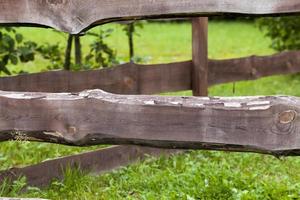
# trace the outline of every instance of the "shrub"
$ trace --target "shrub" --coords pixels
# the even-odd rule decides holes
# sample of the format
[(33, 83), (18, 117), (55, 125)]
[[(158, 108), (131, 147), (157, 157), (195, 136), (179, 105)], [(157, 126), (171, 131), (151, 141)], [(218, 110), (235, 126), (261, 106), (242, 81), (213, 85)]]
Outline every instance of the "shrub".
[(0, 28), (0, 72), (10, 75), (12, 73), (8, 70), (7, 65), (10, 63), (14, 65), (18, 65), (18, 62), (24, 62), (22, 63), (28, 62), (34, 60), (34, 54), (36, 46), (37, 45), (33, 42), (28, 41), (24, 41), (23, 37), (21, 34), (17, 33), (15, 29), (11, 28)]
[(287, 50), (296, 50), (300, 49), (300, 17), (298, 16), (285, 16), (283, 17), (277, 17), (273, 18), (269, 17), (265, 18), (261, 18), (257, 21), (259, 28), (263, 31), (264, 31), (266, 36), (271, 38), (272, 42), (271, 47), (276, 50), (280, 51)]

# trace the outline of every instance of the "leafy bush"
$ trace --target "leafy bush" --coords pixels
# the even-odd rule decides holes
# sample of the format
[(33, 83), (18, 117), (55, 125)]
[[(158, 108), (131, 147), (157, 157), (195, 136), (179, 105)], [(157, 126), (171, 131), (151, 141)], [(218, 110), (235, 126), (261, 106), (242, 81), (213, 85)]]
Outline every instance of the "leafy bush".
[[(99, 32), (90, 31), (85, 34), (95, 39), (90, 43), (88, 53), (84, 57), (84, 63), (81, 63), (82, 57), (81, 44), (79, 36), (69, 35), (65, 51), (59, 44), (48, 44), (50, 43), (39, 44), (34, 41), (26, 41), (23, 36), (23, 35), (17, 32), (18, 29), (5, 27), (7, 28), (0, 28), (0, 73), (2, 72), (8, 75), (12, 74), (7, 65), (16, 65), (20, 62), (24, 63), (34, 61), (37, 55), (50, 62), (49, 66), (47, 66), (48, 70), (57, 69), (75, 70), (90, 69), (110, 67), (111, 66), (120, 63), (117, 59), (116, 51), (107, 44), (105, 40), (113, 34), (113, 29), (99, 29)], [(123, 29), (128, 38), (129, 50), (129, 57), (132, 62), (138, 62), (142, 59), (134, 56), (134, 52), (133, 35), (139, 35), (135, 32), (140, 28), (144, 28), (142, 22), (132, 22), (130, 23), (125, 23)], [(75, 42), (75, 56), (71, 57), (72, 49), (72, 43)], [(23, 70), (18, 72), (12, 72), (15, 73), (27, 73)], [(54, 31), (58, 34), (62, 34), (59, 31)]]
[(262, 31), (265, 31), (266, 36), (271, 38), (272, 42), (271, 47), (276, 50), (280, 51), (287, 50), (296, 50), (300, 49), (300, 17), (296, 16), (283, 16), (285, 17), (280, 17), (270, 18), (272, 17), (262, 18), (258, 19), (258, 25)]
[(17, 33), (15, 29), (11, 28), (1, 28), (0, 31), (0, 72), (2, 72), (8, 75), (12, 74), (11, 73), (6, 66), (10, 63), (15, 65), (19, 62), (24, 62), (22, 63), (28, 62), (34, 60), (34, 53), (36, 46), (36, 44), (32, 42), (24, 41), (23, 37), (21, 34)]
[(50, 61), (50, 66), (48, 66), (48, 68), (49, 70), (54, 69), (60, 69), (63, 65), (63, 57), (62, 48), (58, 45), (60, 44), (51, 44), (47, 43), (39, 46), (36, 50), (43, 58)]
[[(23, 35), (17, 32), (17, 29), (5, 27), (6, 28), (0, 28), (0, 72), (4, 73), (7, 75), (11, 75), (11, 71), (7, 67), (9, 64), (16, 65), (20, 62), (25, 63), (32, 61), (34, 61), (36, 54), (41, 55), (45, 59), (51, 61), (51, 68), (57, 68), (61, 65), (62, 61), (61, 50), (58, 44), (43, 44), (39, 45), (33, 41), (26, 41), (23, 36)], [(26, 71), (22, 71), (14, 73), (23, 73)]]
[[(38, 44), (33, 41), (26, 41), (23, 36), (23, 35), (17, 32), (17, 29), (5, 27), (6, 28), (0, 28), (0, 72), (10, 75), (12, 74), (8, 67), (9, 64), (16, 65), (20, 62), (24, 63), (36, 60), (35, 59), (36, 55), (38, 55), (51, 63), (48, 67), (49, 70), (56, 69), (61, 69), (64, 65), (64, 52), (62, 47), (58, 44), (51, 44), (47, 43), (43, 44)], [(116, 57), (116, 52), (105, 43), (104, 39), (110, 36), (113, 30), (109, 29), (110, 30), (102, 30), (98, 33), (89, 32), (87, 35), (95, 37), (95, 39), (89, 46), (90, 50), (86, 57), (86, 62), (81, 66), (76, 65), (75, 63), (71, 63), (71, 70), (79, 70), (83, 67), (85, 69), (107, 67), (112, 65), (118, 63)], [(23, 69), (22, 71), (13, 73), (24, 73)], [(72, 60), (67, 60), (70, 62)]]
[(89, 32), (86, 34), (95, 38), (95, 40), (89, 45), (90, 49), (89, 52), (85, 58), (86, 62), (84, 66), (86, 69), (91, 68), (108, 67), (112, 65), (113, 64), (118, 64), (118, 62), (116, 58), (116, 52), (105, 43), (104, 39), (110, 37), (110, 36), (113, 31), (113, 29), (109, 29), (105, 30), (100, 29), (99, 33)]

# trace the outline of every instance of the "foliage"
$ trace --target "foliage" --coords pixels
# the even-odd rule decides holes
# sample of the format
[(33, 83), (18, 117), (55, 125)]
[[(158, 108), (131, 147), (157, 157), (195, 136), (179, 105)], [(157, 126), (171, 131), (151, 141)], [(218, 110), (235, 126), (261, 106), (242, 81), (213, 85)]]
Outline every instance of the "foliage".
[[(52, 67), (56, 68), (60, 65), (62, 61), (61, 54), (59, 47), (59, 45), (45, 44), (39, 45), (33, 41), (28, 41), (24, 40), (23, 34), (18, 33), (16, 29), (12, 28), (6, 28), (0, 28), (0, 72), (4, 72), (5, 74), (10, 75), (11, 71), (7, 67), (9, 64), (16, 65), (20, 62), (25, 63), (35, 60), (36, 54), (41, 55), (45, 59), (50, 61)], [(16, 73), (24, 73), (23, 70)]]
[(296, 50), (300, 49), (300, 17), (298, 16), (286, 16), (282, 17), (278, 17), (274, 18), (269, 17), (265, 18), (261, 18), (258, 20), (258, 24), (261, 30), (265, 31), (266, 36), (271, 38), (272, 42), (271, 47), (278, 51), (289, 50)]
[(113, 64), (118, 64), (118, 62), (116, 58), (116, 52), (106, 44), (104, 40), (110, 36), (113, 31), (113, 29), (109, 29), (105, 30), (99, 29), (99, 33), (92, 32), (88, 32), (87, 35), (95, 38), (91, 44), (89, 46), (90, 49), (88, 54), (87, 54), (85, 58), (86, 64), (85, 62), (84, 68), (88, 69), (89, 68), (109, 67)]
[(36, 47), (36, 44), (31, 42), (24, 41), (22, 35), (16, 32), (16, 30), (12, 28), (1, 28), (0, 31), (0, 72), (4, 72), (5, 74), (9, 75), (12, 73), (8, 70), (7, 65), (10, 63), (15, 65), (19, 62), (24, 62), (22, 63), (28, 62), (34, 60), (34, 51)]
[(144, 25), (142, 21), (133, 21), (135, 22), (125, 23), (123, 29), (123, 30), (126, 34), (128, 38), (129, 50), (129, 60), (135, 62), (139, 62), (143, 59), (140, 57), (136, 57), (134, 54), (134, 45), (133, 36), (135, 35), (139, 36), (138, 32), (137, 34), (137, 29), (141, 29), (145, 26)]
[(139, 29), (143, 29), (144, 27), (144, 23), (141, 21), (135, 21), (133, 22), (132, 22), (124, 24), (123, 30), (126, 34), (129, 37), (132, 33), (138, 35), (138, 36), (141, 35), (137, 33), (138, 28)]
[(8, 191), (7, 186), (2, 187), (2, 196), (12, 196), (35, 197), (51, 199), (128, 199), (143, 199), (148, 200), (163, 199), (167, 200), (174, 199), (194, 200), (199, 199), (215, 200), (232, 199), (248, 200), (257, 199), (298, 199), (300, 194), (299, 173), (299, 168), (300, 160), (295, 157), (291, 158), (279, 159), (270, 156), (245, 153), (232, 153), (201, 151), (193, 151), (184, 154), (172, 156), (170, 158), (162, 157), (156, 159), (150, 157), (144, 161), (110, 173), (98, 176), (90, 176), (77, 170), (66, 170), (66, 177), (62, 182), (54, 181), (47, 190), (42, 190), (35, 188), (29, 187), (26, 194), (20, 194), (19, 192), (24, 183), (24, 179), (14, 182), (12, 190)]
[(48, 67), (49, 70), (54, 69), (60, 69), (63, 65), (63, 55), (62, 50), (59, 44), (53, 44), (45, 43), (47, 44), (43, 44), (36, 48), (36, 51), (45, 59), (50, 61), (50, 65)]
[[(49, 43), (38, 43), (34, 41), (25, 41), (23, 35), (17, 32), (17, 29), (11, 28), (0, 28), (0, 72), (3, 72), (8, 75), (11, 75), (11, 70), (8, 69), (8, 65), (17, 65), (21, 62), (22, 63), (33, 62), (38, 55), (49, 62), (47, 67), (49, 70), (54, 69), (60, 69), (63, 67), (64, 57), (64, 52), (62, 46), (58, 43), (53, 44)], [(92, 68), (107, 67), (118, 63), (116, 57), (116, 52), (105, 43), (105, 39), (109, 37), (113, 31), (112, 29), (104, 30), (100, 29), (100, 33), (88, 32), (87, 35), (95, 38), (89, 46), (90, 50), (86, 57), (86, 63), (82, 66), (86, 69)], [(72, 64), (72, 70), (78, 70), (82, 67), (74, 64)], [(23, 70), (14, 73), (25, 73)]]

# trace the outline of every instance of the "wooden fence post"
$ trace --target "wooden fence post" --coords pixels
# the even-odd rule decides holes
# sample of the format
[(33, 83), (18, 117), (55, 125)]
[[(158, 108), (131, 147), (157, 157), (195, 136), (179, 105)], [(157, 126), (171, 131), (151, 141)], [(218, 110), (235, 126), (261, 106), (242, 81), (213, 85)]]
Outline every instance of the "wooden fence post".
[(64, 70), (68, 70), (69, 71), (71, 67), (71, 55), (72, 47), (73, 39), (73, 35), (69, 34), (67, 42), (67, 46), (65, 51), (65, 55)]
[(80, 37), (79, 35), (75, 35), (74, 37), (75, 45), (75, 63), (76, 65), (81, 67), (82, 63), (82, 57), (81, 44)]
[(208, 94), (208, 58), (207, 54), (208, 42), (207, 38), (208, 32), (208, 18), (206, 17), (200, 17), (196, 18), (192, 18), (192, 60), (193, 64), (192, 71), (192, 85), (193, 95), (196, 96), (207, 96)]

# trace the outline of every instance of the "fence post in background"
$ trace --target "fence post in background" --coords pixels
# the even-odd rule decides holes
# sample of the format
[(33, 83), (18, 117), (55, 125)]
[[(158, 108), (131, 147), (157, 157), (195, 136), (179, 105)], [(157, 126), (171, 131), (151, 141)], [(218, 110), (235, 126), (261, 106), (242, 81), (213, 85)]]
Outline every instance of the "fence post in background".
[(71, 62), (71, 53), (72, 49), (73, 35), (69, 34), (67, 42), (67, 46), (65, 52), (65, 56), (64, 69), (66, 70), (70, 70)]
[(75, 48), (75, 63), (76, 65), (81, 67), (82, 63), (82, 55), (81, 46), (80, 35), (76, 35), (74, 36)]
[(199, 17), (195, 18), (192, 18), (192, 60), (193, 64), (192, 71), (192, 85), (193, 95), (196, 96), (207, 96), (208, 94), (208, 57), (207, 53), (208, 45), (208, 41), (207, 37), (208, 33), (208, 18), (206, 17)]

